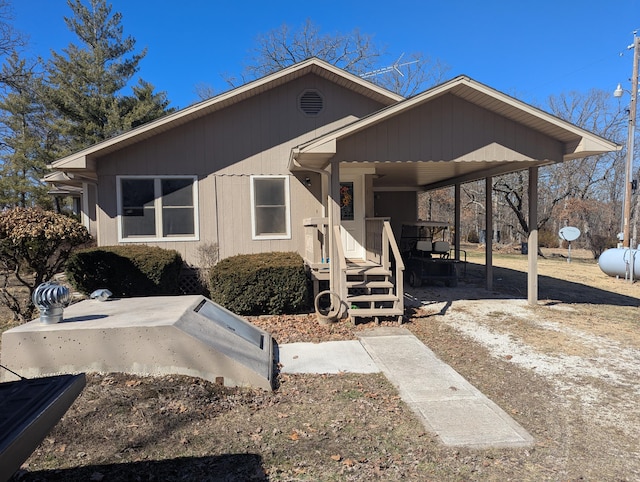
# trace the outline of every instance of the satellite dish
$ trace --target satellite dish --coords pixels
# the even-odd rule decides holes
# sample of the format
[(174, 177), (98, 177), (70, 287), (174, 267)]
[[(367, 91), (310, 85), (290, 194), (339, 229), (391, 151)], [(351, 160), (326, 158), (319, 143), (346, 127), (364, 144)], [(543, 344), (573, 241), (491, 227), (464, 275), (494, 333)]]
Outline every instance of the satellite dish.
[(566, 241), (570, 242), (575, 240), (579, 237), (581, 233), (579, 229), (575, 227), (567, 226), (560, 229), (559, 234), (560, 238)]

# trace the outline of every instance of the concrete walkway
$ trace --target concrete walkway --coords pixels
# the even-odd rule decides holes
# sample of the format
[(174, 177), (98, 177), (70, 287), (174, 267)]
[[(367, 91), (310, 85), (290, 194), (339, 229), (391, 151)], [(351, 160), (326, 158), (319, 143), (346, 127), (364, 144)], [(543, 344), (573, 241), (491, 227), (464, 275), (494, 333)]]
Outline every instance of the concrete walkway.
[(454, 370), (435, 356), (435, 354), (406, 329), (381, 327), (361, 333), (359, 341), (350, 341), (319, 343), (297, 343), (279, 346), (279, 359), (284, 373), (335, 373), (340, 372), (371, 373), (381, 371), (397, 389), (402, 399), (421, 419), (427, 430), (438, 435), (444, 445), (480, 448), (520, 447), (533, 445), (533, 438), (503, 410), (485, 396)]

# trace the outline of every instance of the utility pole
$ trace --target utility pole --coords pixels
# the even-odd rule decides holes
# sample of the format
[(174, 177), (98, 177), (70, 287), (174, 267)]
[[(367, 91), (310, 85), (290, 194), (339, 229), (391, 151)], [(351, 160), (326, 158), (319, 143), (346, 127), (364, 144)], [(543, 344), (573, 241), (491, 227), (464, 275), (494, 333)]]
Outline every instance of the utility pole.
[[(634, 140), (636, 121), (636, 109), (638, 89), (638, 68), (640, 53), (640, 37), (637, 36), (637, 31), (634, 31), (634, 43), (627, 48), (634, 49), (633, 66), (633, 70), (631, 82), (631, 100), (629, 108), (628, 134), (627, 143), (627, 154), (625, 174), (625, 188), (623, 224), (623, 247), (630, 248), (630, 229), (631, 207), (632, 188), (633, 172)], [(620, 84), (614, 94), (619, 98), (622, 94), (622, 90)]]
[[(635, 277), (634, 271), (635, 265), (635, 256), (636, 252), (633, 248), (630, 237), (631, 221), (631, 208), (633, 177), (634, 141), (636, 122), (637, 97), (638, 93), (638, 72), (640, 53), (640, 39), (637, 35), (637, 30), (633, 32), (634, 39), (633, 43), (626, 48), (634, 50), (633, 61), (633, 69), (631, 83), (631, 100), (628, 112), (629, 112), (627, 146), (625, 172), (625, 189), (623, 211), (623, 249), (627, 249), (623, 256), (626, 260), (627, 264), (627, 271), (629, 282), (633, 284)], [(614, 92), (615, 97), (620, 98), (623, 94), (624, 90), (619, 83)]]

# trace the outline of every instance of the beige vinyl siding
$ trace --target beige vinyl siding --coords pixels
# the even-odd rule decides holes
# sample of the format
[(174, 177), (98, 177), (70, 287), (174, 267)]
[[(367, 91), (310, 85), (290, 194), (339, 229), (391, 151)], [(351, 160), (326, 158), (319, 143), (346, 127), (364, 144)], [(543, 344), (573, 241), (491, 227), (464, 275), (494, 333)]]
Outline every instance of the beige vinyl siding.
[[(118, 151), (97, 160), (100, 207), (98, 214), (100, 246), (118, 244), (116, 176), (140, 175), (161, 176), (198, 176), (199, 241), (167, 241), (144, 243), (178, 250), (190, 264), (197, 264), (197, 248), (198, 244), (219, 243), (221, 259), (236, 254), (272, 251), (297, 251), (304, 254), (304, 233), (301, 219), (322, 215), (319, 191), (320, 177), (311, 175), (316, 180), (310, 189), (287, 169), (291, 148), (381, 108), (380, 104), (312, 74), (277, 88)], [(291, 223), (291, 240), (252, 240), (250, 190), (250, 176), (259, 175), (290, 175)], [(297, 98), (307, 88), (319, 89), (324, 99), (324, 110), (317, 116), (308, 116), (298, 110)]]
[(84, 205), (86, 210), (83, 213), (82, 219), (83, 223), (87, 228), (92, 237), (96, 239), (98, 234), (97, 215), (97, 206), (98, 202), (97, 195), (97, 186), (92, 183), (85, 183), (83, 186)]
[(549, 152), (555, 153), (554, 161), (562, 161), (563, 147), (561, 143), (543, 134), (466, 101), (450, 93), (387, 120), (371, 128), (350, 136), (338, 142), (337, 158), (352, 161), (513, 161), (547, 159)]
[[(219, 228), (221, 258), (239, 254), (278, 251), (295, 251), (304, 254), (304, 232), (302, 221), (304, 217), (320, 216), (322, 212), (321, 204), (314, 194), (313, 190), (309, 190), (304, 184), (304, 179), (300, 180), (296, 176), (290, 175), (289, 180), (290, 193), (291, 231), (291, 239), (252, 239), (250, 184), (250, 176), (233, 176), (225, 175), (216, 177), (217, 190), (217, 203), (220, 217)], [(320, 179), (316, 178), (319, 185)]]
[(375, 202), (375, 217), (390, 217), (393, 231), (397, 241), (401, 238), (403, 223), (414, 222), (418, 219), (417, 202), (417, 192), (413, 191), (383, 191), (381, 192), (376, 192), (374, 196)]

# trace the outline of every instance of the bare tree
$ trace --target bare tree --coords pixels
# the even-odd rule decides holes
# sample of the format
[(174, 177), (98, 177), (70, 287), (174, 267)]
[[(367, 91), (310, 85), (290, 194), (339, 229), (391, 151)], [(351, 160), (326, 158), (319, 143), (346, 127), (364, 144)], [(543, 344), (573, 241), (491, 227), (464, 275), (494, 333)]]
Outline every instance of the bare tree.
[[(26, 37), (15, 29), (11, 23), (13, 16), (10, 0), (0, 0), (0, 57), (4, 63), (18, 50), (26, 44)], [(0, 84), (4, 86), (9, 86), (14, 87), (22, 78), (17, 72), (6, 69), (0, 75)]]
[[(361, 32), (357, 29), (345, 34), (341, 33), (327, 34), (321, 32), (319, 27), (309, 19), (298, 29), (293, 29), (285, 24), (278, 28), (258, 36), (256, 40), (256, 46), (248, 62), (241, 80), (245, 81), (272, 73), (293, 64), (312, 57), (317, 57), (350, 72), (360, 76), (384, 67), (381, 63), (386, 54), (385, 50), (374, 43), (372, 36)], [(410, 96), (442, 80), (444, 74), (448, 68), (440, 61), (435, 61), (418, 53), (414, 53), (407, 57), (406, 65), (400, 70), (390, 69), (367, 79), (404, 96)], [(233, 87), (236, 83), (236, 79), (226, 78)]]
[[(541, 230), (555, 223), (554, 229), (564, 225), (563, 220), (571, 219), (581, 224), (583, 231), (590, 234), (584, 237), (594, 250), (594, 255), (600, 254), (602, 242), (611, 238), (611, 232), (617, 221), (615, 206), (619, 203), (624, 164), (618, 152), (614, 152), (560, 163), (542, 168), (540, 172), (537, 228)], [(554, 115), (604, 137), (620, 141), (623, 124), (621, 112), (611, 105), (609, 93), (597, 90), (586, 93), (573, 92), (549, 97), (549, 108)], [(527, 188), (528, 175), (525, 171), (499, 177), (495, 181), (493, 189), (510, 208), (517, 224), (518, 230), (525, 236), (529, 233)], [(599, 205), (596, 215), (586, 207)]]
[(203, 101), (213, 97), (216, 95), (215, 88), (211, 84), (203, 82), (197, 83), (194, 88), (194, 91), (200, 101)]

